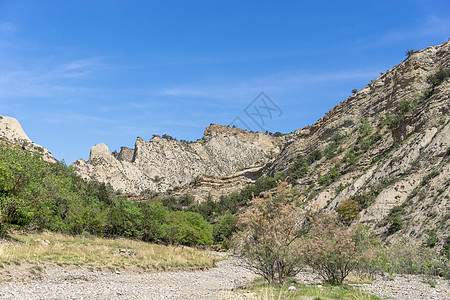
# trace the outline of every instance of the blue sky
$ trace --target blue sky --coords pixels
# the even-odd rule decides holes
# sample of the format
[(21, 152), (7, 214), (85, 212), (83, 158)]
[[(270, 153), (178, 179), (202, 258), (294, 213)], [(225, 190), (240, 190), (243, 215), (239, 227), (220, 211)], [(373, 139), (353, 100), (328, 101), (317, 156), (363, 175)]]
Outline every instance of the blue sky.
[(57, 159), (63, 159), (69, 164), (79, 158), (88, 159), (90, 146), (103, 142), (113, 150), (124, 146), (133, 147), (137, 135), (149, 141), (153, 134), (169, 134), (179, 139), (194, 140), (202, 137), (205, 127), (212, 123), (227, 125), (238, 116), (252, 130), (262, 130), (243, 111), (262, 91), (283, 111), (265, 120), (263, 130), (289, 132), (313, 123), (338, 103), (346, 99), (354, 88), (360, 89), (383, 72), (402, 61), (407, 49), (420, 49), (445, 42), (450, 36), (450, 1), (152, 1), (41, 1), (0, 0), (0, 114), (17, 118), (30, 138), (50, 150)]

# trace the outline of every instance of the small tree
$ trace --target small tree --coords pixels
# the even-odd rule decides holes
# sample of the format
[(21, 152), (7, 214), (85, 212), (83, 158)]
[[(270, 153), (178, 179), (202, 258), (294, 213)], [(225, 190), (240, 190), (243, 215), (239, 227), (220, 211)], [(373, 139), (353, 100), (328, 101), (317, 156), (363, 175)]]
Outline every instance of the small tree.
[(287, 182), (279, 181), (274, 197), (271, 192), (267, 192), (258, 197), (253, 197), (251, 206), (239, 219), (240, 232), (238, 236), (236, 248), (238, 253), (246, 260), (247, 266), (257, 274), (262, 276), (270, 283), (282, 283), (286, 277), (296, 275), (300, 270), (302, 265), (301, 246), (300, 238), (303, 234), (302, 225), (302, 220), (304, 216), (300, 211), (298, 198), (289, 192), (291, 187)]
[(350, 272), (361, 266), (367, 266), (376, 256), (375, 241), (368, 229), (359, 224), (350, 228), (337, 221), (335, 217), (320, 215), (313, 220), (313, 228), (309, 233), (308, 238), (305, 242), (304, 256), (307, 264), (317, 272), (326, 282), (333, 284), (341, 284)]
[(412, 49), (409, 50), (408, 49), (405, 53), (405, 54), (408, 58), (413, 54), (416, 52)]

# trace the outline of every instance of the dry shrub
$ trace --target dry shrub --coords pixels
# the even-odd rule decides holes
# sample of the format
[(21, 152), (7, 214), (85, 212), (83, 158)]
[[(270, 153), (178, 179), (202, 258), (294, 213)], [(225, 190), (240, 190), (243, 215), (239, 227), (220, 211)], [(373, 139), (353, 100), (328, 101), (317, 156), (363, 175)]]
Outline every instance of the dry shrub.
[(239, 219), (240, 232), (235, 242), (235, 248), (240, 255), (246, 260), (247, 266), (257, 274), (265, 278), (269, 283), (273, 283), (277, 282), (282, 283), (286, 277), (293, 276), (299, 272), (302, 266), (302, 258), (301, 253), (302, 245), (300, 237), (304, 234), (303, 220), (305, 215), (301, 213), (299, 198), (291, 192), (291, 185), (284, 181), (279, 181), (275, 193), (267, 192), (262, 194), (258, 197), (253, 196), (252, 204), (249, 208)]
[(313, 221), (313, 227), (305, 241), (305, 246), (303, 253), (307, 264), (311, 267), (327, 282), (333, 284), (342, 284), (343, 281), (350, 272), (364, 266), (371, 266), (371, 261), (376, 258), (377, 252), (375, 239), (368, 229), (359, 224), (350, 228), (341, 223), (333, 216), (317, 215)]
[(346, 225), (350, 225), (353, 221), (359, 218), (359, 214), (362, 209), (360, 204), (354, 200), (350, 199), (348, 199), (341, 202), (336, 209), (336, 211), (338, 215), (340, 221)]

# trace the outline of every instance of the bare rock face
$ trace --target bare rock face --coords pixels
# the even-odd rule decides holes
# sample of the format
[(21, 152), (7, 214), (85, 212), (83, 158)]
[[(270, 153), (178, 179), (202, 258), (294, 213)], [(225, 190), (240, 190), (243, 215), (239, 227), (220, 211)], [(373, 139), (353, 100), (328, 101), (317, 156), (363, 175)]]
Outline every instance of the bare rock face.
[(252, 133), (239, 129), (216, 125), (212, 125), (206, 129), (203, 138), (195, 142), (176, 141), (155, 136), (148, 143), (141, 138), (137, 138), (134, 149), (123, 147), (119, 153), (111, 154), (107, 146), (103, 144), (99, 144), (91, 148), (90, 158), (87, 162), (80, 159), (73, 164), (76, 172), (86, 179), (94, 178), (98, 180), (110, 183), (114, 188), (126, 193), (137, 194), (146, 190), (151, 190), (159, 192), (187, 185), (204, 176), (215, 177), (229, 176), (246, 168), (265, 165), (273, 156), (279, 152), (283, 139), (274, 137), (260, 133)]
[(49, 162), (56, 162), (56, 159), (52, 157), (50, 151), (41, 146), (36, 144), (31, 141), (22, 128), (20, 124), (15, 118), (4, 116), (0, 116), (0, 139), (10, 144), (21, 146), (25, 150), (33, 152), (38, 152), (43, 154), (42, 158)]

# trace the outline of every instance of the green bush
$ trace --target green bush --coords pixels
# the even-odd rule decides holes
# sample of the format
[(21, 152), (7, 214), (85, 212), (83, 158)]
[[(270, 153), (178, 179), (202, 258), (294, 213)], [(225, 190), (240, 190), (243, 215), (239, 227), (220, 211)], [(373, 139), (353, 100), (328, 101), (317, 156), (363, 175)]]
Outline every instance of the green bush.
[(353, 221), (359, 217), (359, 214), (362, 209), (359, 203), (354, 200), (350, 199), (348, 199), (341, 202), (336, 209), (336, 214), (337, 212), (339, 221), (346, 225), (350, 225)]
[(140, 233), (139, 229), (141, 225), (141, 213), (139, 209), (135, 203), (131, 201), (124, 199), (120, 199), (110, 208), (108, 216), (108, 222), (106, 226), (105, 232), (109, 235), (115, 236), (136, 237), (140, 237)]
[(329, 172), (325, 175), (322, 177), (318, 179), (318, 183), (325, 186), (330, 184), (334, 182), (338, 179), (339, 175), (337, 168), (330, 168)]
[(193, 245), (208, 245), (213, 243), (212, 226), (206, 221), (203, 218), (200, 214), (192, 212), (176, 211), (169, 213), (166, 217), (162, 229), (163, 234), (162, 239), (170, 244), (181, 244), (190, 246)]
[(391, 219), (391, 223), (387, 231), (387, 235), (391, 235), (400, 230), (403, 228), (403, 222), (397, 217), (395, 217)]
[(218, 244), (222, 245), (223, 248), (228, 249), (229, 247), (229, 239), (231, 238), (232, 234), (236, 232), (237, 228), (237, 220), (235, 216), (234, 216), (229, 212), (219, 217), (217, 223), (213, 227), (213, 232), (214, 242)]
[(448, 78), (450, 77), (450, 69), (446, 69), (440, 68), (437, 72), (427, 77), (427, 82), (433, 86), (434, 87), (439, 85)]
[(141, 239), (144, 241), (150, 241), (154, 242), (162, 239), (163, 233), (162, 226), (169, 212), (168, 208), (162, 205), (161, 201), (145, 201), (138, 203), (141, 214), (140, 231)]
[(328, 144), (324, 150), (324, 154), (326, 158), (330, 159), (336, 156), (337, 155), (338, 145), (335, 143), (330, 143), (329, 146)]
[(384, 263), (380, 266), (383, 271), (391, 273), (402, 274), (413, 274), (438, 275), (448, 279), (450, 279), (450, 261), (444, 257), (439, 255), (435, 250), (422, 246), (412, 245), (406, 238), (399, 243), (392, 245), (384, 250), (382, 254)]
[(449, 261), (450, 259), (450, 236), (446, 236), (448, 237), (446, 238), (440, 253), (443, 257), (446, 257)]

